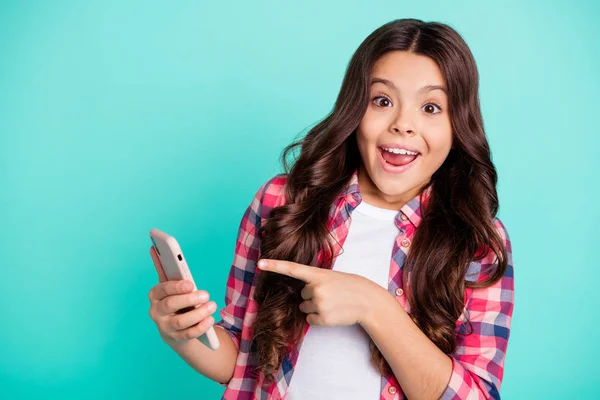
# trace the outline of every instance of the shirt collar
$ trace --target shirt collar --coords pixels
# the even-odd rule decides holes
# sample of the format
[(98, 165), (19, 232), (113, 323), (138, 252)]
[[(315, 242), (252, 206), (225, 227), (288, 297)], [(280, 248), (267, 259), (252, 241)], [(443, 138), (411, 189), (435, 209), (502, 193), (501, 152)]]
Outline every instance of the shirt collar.
[[(428, 186), (427, 188), (404, 205), (399, 211), (396, 220), (402, 220), (402, 215), (405, 215), (406, 217), (416, 228), (420, 223), (422, 219), (422, 209), (431, 197), (432, 186)], [(358, 181), (358, 168), (353, 173), (347, 185), (342, 191), (338, 198), (342, 197), (347, 201), (350, 206), (351, 210), (353, 210), (362, 202), (362, 198)]]

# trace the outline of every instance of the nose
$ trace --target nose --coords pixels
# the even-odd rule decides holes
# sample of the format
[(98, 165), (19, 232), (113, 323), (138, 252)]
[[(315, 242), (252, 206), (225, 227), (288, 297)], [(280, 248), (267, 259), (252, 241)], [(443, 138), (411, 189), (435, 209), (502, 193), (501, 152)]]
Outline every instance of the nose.
[(414, 125), (410, 111), (405, 108), (403, 109), (401, 108), (396, 119), (395, 119), (393, 123), (392, 128), (394, 132), (399, 133), (414, 134)]
[(410, 135), (414, 134), (414, 131), (412, 129), (408, 128), (401, 129), (395, 128), (395, 132), (397, 133), (401, 132)]

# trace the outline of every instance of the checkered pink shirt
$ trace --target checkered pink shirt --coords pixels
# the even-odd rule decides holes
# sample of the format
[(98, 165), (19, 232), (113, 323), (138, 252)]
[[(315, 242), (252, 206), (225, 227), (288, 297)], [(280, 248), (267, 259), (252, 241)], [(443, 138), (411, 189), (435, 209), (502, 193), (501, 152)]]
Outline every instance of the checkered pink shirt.
[[(255, 267), (260, 255), (258, 228), (267, 218), (271, 209), (285, 203), (284, 187), (287, 177), (281, 173), (265, 183), (258, 191), (243, 216), (239, 229), (234, 258), (227, 282), (225, 306), (220, 312), (221, 320), (215, 324), (230, 334), (239, 352), (232, 380), (226, 386), (222, 399), (231, 400), (274, 400), (285, 399), (287, 389), (292, 377), (301, 346), (294, 349), (282, 361), (272, 385), (262, 385), (265, 377), (256, 372), (257, 360), (256, 355), (252, 350), (251, 332), (258, 308), (253, 298), (257, 274), (262, 272)], [(448, 355), (452, 360), (453, 372), (441, 399), (500, 399), (499, 394), (514, 302), (513, 266), (510, 240), (503, 224), (496, 218), (494, 223), (506, 246), (509, 258), (506, 273), (497, 283), (485, 289), (465, 289), (465, 310), (456, 323), (457, 347), (454, 353)], [(390, 265), (388, 290), (406, 310), (411, 310), (401, 289), (407, 290), (401, 274), (410, 246), (410, 242), (421, 220), (420, 205), (426, 201), (430, 192), (426, 191), (405, 205), (396, 217), (399, 234), (394, 245)], [(347, 236), (351, 220), (349, 215), (361, 201), (356, 170), (349, 184), (331, 207), (329, 218), (329, 229), (339, 244), (335, 250), (338, 255)], [(399, 400), (406, 398), (394, 374), (381, 377), (380, 400)], [(485, 258), (470, 264), (466, 279), (473, 281), (488, 278), (483, 272), (496, 261), (494, 253), (490, 252)], [(469, 315), (473, 330), (470, 335), (457, 335), (467, 330), (464, 317), (465, 313)], [(304, 329), (305, 335), (310, 326), (307, 322)]]

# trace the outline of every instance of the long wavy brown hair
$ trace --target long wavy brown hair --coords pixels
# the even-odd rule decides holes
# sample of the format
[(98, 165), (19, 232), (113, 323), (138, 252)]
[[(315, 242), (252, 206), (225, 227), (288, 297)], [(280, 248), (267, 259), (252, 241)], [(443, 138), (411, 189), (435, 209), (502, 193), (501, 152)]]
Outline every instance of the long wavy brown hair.
[[(333, 110), (301, 139), (286, 147), (281, 157), (287, 178), (285, 189), (286, 204), (271, 210), (265, 223), (259, 230), (262, 258), (287, 260), (320, 268), (331, 268), (334, 258), (327, 225), (330, 208), (361, 163), (356, 140), (356, 131), (369, 103), (371, 73), (376, 61), (389, 51), (407, 51), (429, 57), (437, 63), (446, 81), (454, 146), (444, 163), (435, 173), (426, 187), (432, 187), (431, 196), (423, 212), (423, 219), (415, 233), (404, 271), (406, 280), (410, 269), (408, 300), (411, 306), (411, 318), (439, 349), (449, 355), (455, 348), (456, 323), (464, 309), (464, 287), (486, 287), (501, 278), (507, 266), (507, 253), (501, 238), (495, 229), (493, 220), (498, 210), (497, 176), (484, 130), (478, 95), (479, 76), (473, 56), (463, 38), (452, 28), (445, 24), (411, 19), (398, 19), (385, 24), (377, 29), (364, 40), (351, 58)], [(258, 370), (265, 375), (265, 382), (271, 382), (282, 359), (301, 339), (306, 316), (299, 308), (304, 282), (287, 276), (266, 272), (258, 275), (254, 296), (259, 308), (253, 327), (253, 345), (258, 357)], [(472, 261), (479, 259), (491, 249), (498, 259), (498, 266), (484, 282), (465, 281), (466, 270)], [(390, 373), (389, 365), (371, 340), (372, 361), (381, 374)], [(300, 154), (290, 167), (287, 160), (288, 154), (300, 145)], [(320, 251), (327, 256), (318, 258)]]

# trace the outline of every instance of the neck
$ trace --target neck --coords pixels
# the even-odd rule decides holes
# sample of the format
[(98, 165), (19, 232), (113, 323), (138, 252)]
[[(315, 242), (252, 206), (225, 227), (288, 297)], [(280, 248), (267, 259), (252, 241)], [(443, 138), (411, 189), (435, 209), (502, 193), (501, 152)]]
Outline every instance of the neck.
[(418, 195), (426, 184), (423, 184), (409, 191), (393, 196), (386, 195), (379, 190), (368, 174), (362, 163), (358, 172), (358, 182), (362, 199), (369, 204), (380, 208), (394, 210), (399, 210), (407, 203)]

